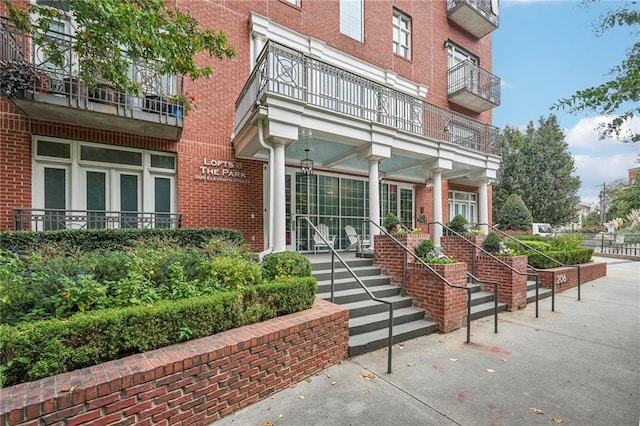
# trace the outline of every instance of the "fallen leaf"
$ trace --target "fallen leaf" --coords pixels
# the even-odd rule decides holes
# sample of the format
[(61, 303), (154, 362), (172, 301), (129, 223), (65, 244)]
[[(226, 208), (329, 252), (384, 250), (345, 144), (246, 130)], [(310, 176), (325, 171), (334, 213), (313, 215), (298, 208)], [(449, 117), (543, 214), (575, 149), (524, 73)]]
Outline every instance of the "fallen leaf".
[(305, 398), (302, 394), (301, 396), (300, 394), (299, 399), (303, 400)]
[(72, 393), (76, 388), (77, 390), (77, 386), (72, 386), (70, 387), (61, 388), (60, 391), (61, 392), (67, 392)]
[(508, 362), (508, 359), (504, 358), (502, 358), (501, 361), (506, 362)]
[(435, 371), (436, 370), (440, 371), (441, 369), (441, 367), (437, 365), (432, 365), (432, 367)]
[(268, 421), (264, 423), (260, 426), (273, 426), (273, 423), (270, 421)]
[(452, 362), (456, 362), (460, 360), (456, 358), (455, 358), (450, 358), (451, 363)]
[(537, 408), (530, 408), (531, 411), (536, 414), (544, 414), (544, 413), (541, 409)]
[(557, 418), (556, 417), (552, 418), (552, 421), (555, 423), (564, 423), (564, 422), (561, 418)]
[(332, 381), (331, 384), (331, 385), (335, 385), (336, 383), (336, 381)]
[(413, 366), (409, 363), (407, 363), (407, 367), (411, 367)]
[(279, 413), (278, 418), (283, 418), (284, 416), (284, 414), (280, 414)]
[(495, 372), (495, 370), (487, 368), (486, 371), (486, 372), (493, 373)]
[(310, 378), (306, 378), (305, 380), (307, 383), (311, 383), (312, 381), (313, 380), (309, 377)]
[(375, 378), (377, 376), (373, 373), (367, 373), (360, 376), (360, 377), (366, 380), (370, 380)]

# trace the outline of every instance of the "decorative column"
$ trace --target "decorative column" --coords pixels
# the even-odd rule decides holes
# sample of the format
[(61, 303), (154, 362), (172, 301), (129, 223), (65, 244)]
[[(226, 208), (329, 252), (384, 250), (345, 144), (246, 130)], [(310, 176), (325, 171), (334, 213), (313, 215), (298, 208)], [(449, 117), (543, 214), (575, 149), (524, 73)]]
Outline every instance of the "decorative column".
[[(379, 191), (379, 179), (378, 160), (369, 159), (369, 216), (372, 222), (380, 225), (380, 214)], [(369, 235), (370, 247), (373, 251), (374, 246), (375, 236), (379, 234), (378, 228), (370, 224), (369, 229)]]
[(442, 176), (440, 170), (435, 170), (432, 172), (433, 184), (433, 208), (434, 222), (440, 222), (434, 224), (433, 239), (434, 245), (440, 247), (440, 240), (442, 236), (442, 226), (439, 224), (443, 223), (442, 187)]
[(286, 250), (286, 213), (285, 174), (285, 142), (280, 139), (273, 139), (274, 155), (273, 173), (274, 179), (272, 183), (274, 187), (273, 194), (274, 199), (273, 206), (273, 252), (281, 252)]
[(479, 219), (479, 223), (483, 224), (485, 225), (480, 225), (480, 229), (484, 235), (487, 235), (489, 231), (488, 220), (488, 181), (485, 179), (481, 179), (479, 185), (478, 209)]

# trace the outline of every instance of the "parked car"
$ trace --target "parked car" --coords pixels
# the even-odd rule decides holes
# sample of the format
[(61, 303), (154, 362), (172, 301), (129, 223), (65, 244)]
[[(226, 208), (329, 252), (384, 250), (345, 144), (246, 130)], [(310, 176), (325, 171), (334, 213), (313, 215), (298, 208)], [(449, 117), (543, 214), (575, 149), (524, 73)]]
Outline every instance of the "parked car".
[(532, 226), (532, 230), (534, 235), (539, 236), (554, 236), (554, 233), (552, 228), (550, 224), (548, 223), (533, 223)]

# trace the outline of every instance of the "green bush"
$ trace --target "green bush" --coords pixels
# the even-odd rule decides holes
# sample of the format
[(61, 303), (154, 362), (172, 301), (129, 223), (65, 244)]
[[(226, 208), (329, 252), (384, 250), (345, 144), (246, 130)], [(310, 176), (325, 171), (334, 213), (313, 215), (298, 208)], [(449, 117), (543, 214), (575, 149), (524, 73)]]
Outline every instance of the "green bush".
[(487, 236), (483, 244), (483, 248), (490, 253), (496, 253), (500, 252), (500, 246), (501, 240), (497, 233), (491, 232)]
[(531, 213), (521, 198), (515, 194), (511, 194), (506, 199), (500, 213), (500, 224), (503, 229), (531, 231), (531, 226), (533, 221)]
[(577, 234), (566, 234), (553, 237), (551, 242), (551, 246), (553, 250), (561, 251), (562, 250), (569, 250), (573, 249), (580, 248), (582, 244), (582, 237)]
[(576, 265), (590, 262), (593, 254), (593, 248), (577, 248), (577, 249), (558, 251), (547, 251), (544, 254), (556, 260), (556, 262), (540, 254), (533, 252), (527, 253), (528, 257), (528, 264), (539, 269), (546, 269), (555, 268), (560, 266), (557, 262), (566, 265)]
[(240, 246), (243, 242), (243, 237), (240, 231), (231, 229), (203, 228), (179, 228), (175, 229), (110, 229), (88, 230), (69, 230), (38, 232), (24, 231), (16, 232), (0, 231), (0, 248), (12, 251), (21, 250), (29, 252), (39, 251), (53, 243), (58, 244), (66, 250), (76, 250), (80, 252), (121, 250), (133, 247), (137, 244), (146, 245), (157, 240), (172, 241), (176, 246), (185, 247), (202, 247), (213, 238), (218, 238)]
[(38, 379), (184, 341), (188, 338), (200, 338), (240, 326), (307, 309), (312, 306), (316, 295), (317, 283), (314, 277), (298, 277), (220, 293), (214, 295), (173, 301), (163, 301), (151, 306), (142, 306), (108, 309), (75, 315), (63, 321), (56, 319), (27, 323), (17, 326), (0, 325), (0, 382), (3, 387)]
[(447, 227), (454, 231), (458, 233), (461, 233), (466, 232), (468, 224), (468, 223), (467, 219), (463, 216), (459, 214), (457, 214), (447, 225)]
[(424, 260), (425, 259), (429, 257), (434, 251), (435, 247), (432, 241), (428, 239), (425, 239), (418, 244), (415, 249), (417, 256)]
[(262, 264), (263, 279), (269, 281), (277, 279), (292, 277), (300, 277), (311, 276), (311, 262), (305, 257), (301, 253), (289, 251), (272, 253), (264, 257)]
[(401, 221), (400, 220), (396, 215), (392, 213), (388, 213), (383, 222), (383, 226), (388, 232), (392, 232), (396, 230), (401, 225)]

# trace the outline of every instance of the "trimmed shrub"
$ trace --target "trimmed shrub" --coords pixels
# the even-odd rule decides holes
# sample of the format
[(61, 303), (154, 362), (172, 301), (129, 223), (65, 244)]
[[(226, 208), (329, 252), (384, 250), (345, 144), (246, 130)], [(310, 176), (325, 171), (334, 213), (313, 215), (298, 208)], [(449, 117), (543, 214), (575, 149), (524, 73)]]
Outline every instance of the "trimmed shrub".
[[(590, 262), (593, 254), (593, 248), (577, 248), (577, 249), (558, 251), (547, 251), (544, 254), (552, 258), (565, 265), (576, 265)], [(539, 269), (547, 269), (559, 267), (560, 265), (552, 260), (540, 254), (533, 252), (528, 252), (528, 264)]]
[(496, 253), (500, 252), (500, 246), (501, 240), (497, 233), (492, 232), (488, 234), (483, 244), (483, 247), (487, 252), (492, 253)]
[(466, 232), (468, 224), (468, 223), (467, 219), (463, 216), (459, 214), (457, 214), (447, 225), (447, 227), (458, 233), (462, 233)]
[(425, 239), (418, 244), (415, 249), (417, 256), (421, 258), (422, 259), (426, 259), (430, 254), (434, 252), (435, 248), (435, 247), (432, 241), (428, 239)]
[(18, 326), (0, 325), (0, 382), (3, 387), (38, 379), (184, 341), (207, 336), (240, 326), (311, 308), (316, 296), (317, 283), (314, 277), (297, 277), (246, 288), (223, 292), (210, 296), (172, 301), (163, 301), (151, 306), (142, 306), (109, 309), (82, 314), (77, 314), (64, 321), (55, 319), (28, 323)]
[(272, 253), (264, 257), (262, 264), (263, 278), (268, 281), (282, 278), (311, 276), (311, 262), (300, 253), (291, 251)]
[(506, 199), (500, 214), (501, 223), (500, 223), (503, 229), (514, 230), (522, 230), (530, 232), (533, 220), (531, 213), (521, 198), (516, 194), (511, 194)]
[(384, 228), (389, 232), (390, 232), (394, 231), (396, 227), (398, 227), (401, 223), (400, 219), (394, 214), (392, 213), (388, 213), (384, 220), (383, 225)]

